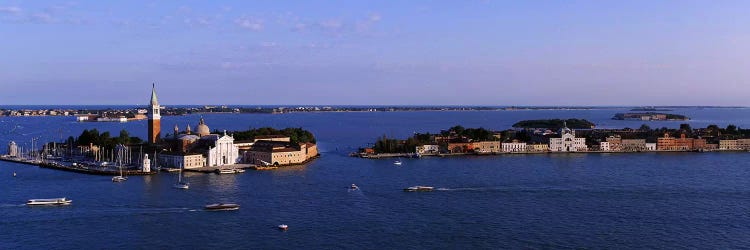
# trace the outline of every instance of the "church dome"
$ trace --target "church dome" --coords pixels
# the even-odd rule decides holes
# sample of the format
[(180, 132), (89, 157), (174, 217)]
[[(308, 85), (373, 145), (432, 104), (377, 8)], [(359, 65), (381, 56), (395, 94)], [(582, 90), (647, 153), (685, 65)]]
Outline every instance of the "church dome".
[(198, 136), (203, 136), (208, 135), (210, 134), (210, 130), (208, 126), (205, 123), (203, 118), (201, 118), (199, 122), (199, 124), (196, 128), (196, 132)]

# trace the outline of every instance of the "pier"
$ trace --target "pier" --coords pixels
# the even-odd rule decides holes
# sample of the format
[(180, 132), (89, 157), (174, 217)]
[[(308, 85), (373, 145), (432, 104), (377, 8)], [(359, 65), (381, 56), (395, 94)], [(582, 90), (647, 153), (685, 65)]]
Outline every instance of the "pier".
[[(95, 175), (100, 175), (113, 176), (120, 175), (120, 170), (109, 170), (93, 169), (85, 167), (71, 166), (67, 166), (61, 163), (53, 161), (42, 161), (28, 160), (19, 158), (5, 157), (0, 157), (0, 161), (3, 161), (36, 166), (43, 168), (55, 169), (65, 171), (80, 173)], [(123, 175), (152, 175), (157, 173), (155, 172), (147, 172), (128, 170), (123, 170)]]

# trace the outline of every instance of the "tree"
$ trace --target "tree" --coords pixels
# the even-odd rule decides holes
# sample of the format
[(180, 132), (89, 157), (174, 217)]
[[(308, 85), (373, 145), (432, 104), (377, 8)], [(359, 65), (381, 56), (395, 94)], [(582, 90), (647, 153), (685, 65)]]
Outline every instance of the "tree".
[(688, 132), (692, 131), (692, 129), (690, 125), (688, 124), (680, 124), (680, 130), (685, 130), (683, 131)]
[(649, 131), (651, 130), (650, 126), (646, 125), (648, 124), (643, 124), (639, 129), (639, 130), (644, 131)]

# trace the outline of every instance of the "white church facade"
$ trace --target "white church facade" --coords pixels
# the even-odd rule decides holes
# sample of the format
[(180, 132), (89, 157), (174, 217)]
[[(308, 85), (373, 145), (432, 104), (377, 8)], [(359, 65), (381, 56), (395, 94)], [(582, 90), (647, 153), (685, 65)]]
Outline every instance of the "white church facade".
[(575, 138), (575, 131), (570, 129), (565, 125), (560, 131), (561, 137), (559, 138), (550, 138), (549, 146), (549, 150), (553, 152), (572, 152), (587, 151), (587, 147), (585, 142), (585, 138)]

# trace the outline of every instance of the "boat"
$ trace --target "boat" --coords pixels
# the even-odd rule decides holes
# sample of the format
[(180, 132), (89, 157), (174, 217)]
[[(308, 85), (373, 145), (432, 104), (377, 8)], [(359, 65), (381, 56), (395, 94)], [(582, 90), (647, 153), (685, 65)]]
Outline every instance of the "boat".
[(243, 169), (235, 169), (233, 170), (237, 173), (243, 173), (246, 171)]
[(289, 230), (288, 229), (288, 225), (284, 224), (280, 224), (282, 225), (278, 225), (278, 228), (283, 231)]
[(354, 185), (356, 184), (351, 184), (350, 188), (348, 189), (353, 190), (358, 190), (359, 189), (358, 186)]
[(218, 174), (231, 174), (238, 173), (233, 169), (217, 169), (216, 172)]
[(398, 166), (402, 165), (402, 162), (399, 160), (401, 159), (394, 161), (394, 163), (393, 164)]
[(117, 164), (120, 166), (118, 166), (120, 171), (120, 175), (119, 176), (115, 176), (112, 178), (112, 182), (120, 182), (127, 181), (127, 177), (124, 177), (123, 174), (122, 168), (121, 164)]
[(424, 192), (433, 191), (434, 189), (434, 187), (426, 186), (413, 186), (404, 189), (405, 192)]
[(205, 206), (205, 210), (214, 211), (223, 211), (238, 210), (240, 206), (238, 204), (228, 203), (215, 203), (217, 204), (213, 204), (207, 205)]
[(51, 199), (31, 199), (27, 201), (26, 205), (32, 206), (35, 205), (69, 205), (73, 202), (72, 201), (65, 198), (53, 198)]
[(189, 183), (185, 182), (183, 182), (181, 176), (182, 178), (182, 169), (181, 167), (178, 176), (178, 182), (172, 186), (175, 188), (180, 189), (189, 189)]

